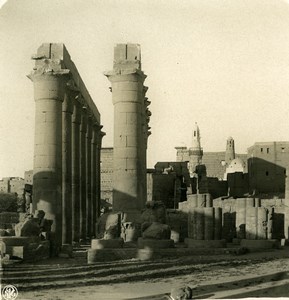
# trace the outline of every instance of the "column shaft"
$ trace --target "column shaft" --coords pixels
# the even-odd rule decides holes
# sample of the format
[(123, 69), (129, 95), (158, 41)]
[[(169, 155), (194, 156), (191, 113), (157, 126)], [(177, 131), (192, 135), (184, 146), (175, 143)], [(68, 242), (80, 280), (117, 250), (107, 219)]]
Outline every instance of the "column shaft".
[(87, 120), (86, 109), (82, 109), (81, 121), (80, 138), (80, 187), (81, 191), (80, 204), (80, 239), (85, 240), (86, 238), (86, 138), (87, 124)]
[(72, 120), (73, 106), (68, 92), (64, 95), (64, 100), (62, 106), (62, 244), (72, 244), (72, 192), (71, 194), (72, 180), (71, 176), (72, 170), (72, 153), (71, 140)]
[(72, 195), (73, 215), (72, 224), (73, 228), (72, 237), (74, 242), (79, 242), (80, 238), (80, 201), (81, 197), (80, 182), (80, 134), (81, 112), (81, 105), (76, 99), (74, 102), (74, 107), (72, 119)]
[(92, 236), (96, 236), (95, 226), (97, 219), (97, 193), (96, 189), (97, 183), (97, 162), (96, 164), (97, 158), (97, 132), (98, 128), (94, 125), (92, 128), (92, 132), (91, 151), (91, 207), (92, 214), (91, 225), (91, 230)]
[(92, 130), (91, 119), (92, 118), (88, 117), (87, 127), (86, 138), (86, 237), (91, 238), (91, 234), (92, 210), (92, 203), (91, 184), (91, 169), (92, 171), (91, 164), (91, 148)]

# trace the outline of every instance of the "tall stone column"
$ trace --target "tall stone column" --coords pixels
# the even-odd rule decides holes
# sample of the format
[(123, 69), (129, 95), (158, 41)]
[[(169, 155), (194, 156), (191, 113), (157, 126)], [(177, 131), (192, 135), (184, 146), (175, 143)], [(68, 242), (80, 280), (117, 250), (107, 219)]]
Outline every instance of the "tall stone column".
[(83, 105), (81, 116), (80, 138), (80, 192), (81, 190), (80, 199), (80, 239), (85, 241), (86, 237), (86, 157), (87, 153), (86, 152), (86, 144), (87, 122), (87, 108)]
[(91, 239), (91, 232), (92, 212), (92, 203), (91, 184), (91, 169), (92, 171), (91, 164), (91, 151), (92, 131), (92, 119), (91, 115), (88, 114), (87, 122), (86, 143), (86, 236)]
[(100, 166), (101, 162), (101, 156), (102, 140), (106, 133), (100, 130), (104, 126), (99, 126), (98, 136), (97, 147), (97, 155), (96, 164), (97, 168), (96, 179), (97, 184), (96, 185), (96, 214), (97, 220), (100, 215), (101, 201), (101, 170)]
[(45, 62), (41, 60), (36, 62), (36, 67), (32, 73), (28, 76), (34, 83), (34, 96), (36, 105), (35, 110), (35, 128), (34, 151), (33, 197), (33, 212), (35, 209), (45, 211), (45, 218), (52, 220), (52, 236), (51, 236), (54, 253), (59, 251), (62, 240), (62, 196), (61, 192), (62, 182), (62, 105), (65, 87), (68, 76), (69, 70), (61, 69), (60, 62), (47, 59)]
[(73, 208), (72, 221), (73, 230), (72, 234), (72, 238), (74, 242), (78, 243), (80, 239), (80, 201), (81, 197), (80, 182), (80, 134), (81, 114), (82, 105), (75, 97), (73, 104), (72, 127), (72, 204)]
[(114, 142), (113, 161), (114, 165), (113, 180), (113, 211), (122, 211), (126, 213), (127, 221), (137, 221), (141, 211), (145, 203), (146, 185), (145, 187), (146, 168), (142, 154), (145, 150), (145, 147), (142, 130), (142, 118), (144, 97), (143, 96), (143, 83), (146, 77), (141, 70), (140, 51), (139, 45), (131, 44), (118, 44), (114, 50), (114, 62), (113, 71), (105, 74), (112, 84), (112, 96), (114, 107)]
[(67, 89), (62, 106), (62, 244), (72, 244), (72, 123), (73, 103), (71, 98), (72, 96), (68, 87)]
[(97, 123), (94, 121), (92, 128), (91, 152), (91, 191), (92, 207), (91, 209), (92, 213), (91, 228), (92, 236), (96, 237), (96, 224), (99, 214), (98, 209), (99, 211), (99, 204), (98, 204), (100, 197), (99, 198), (100, 192), (100, 188), (99, 190), (100, 184), (100, 179), (99, 175), (100, 171), (99, 146), (99, 132), (102, 127)]

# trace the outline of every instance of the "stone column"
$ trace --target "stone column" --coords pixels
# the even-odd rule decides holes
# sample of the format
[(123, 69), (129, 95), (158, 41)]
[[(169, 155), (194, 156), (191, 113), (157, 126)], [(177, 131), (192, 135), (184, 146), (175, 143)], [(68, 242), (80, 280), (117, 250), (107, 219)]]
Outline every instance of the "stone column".
[(82, 108), (81, 118), (80, 135), (80, 192), (81, 190), (80, 199), (80, 239), (85, 241), (86, 237), (86, 143), (87, 121), (87, 109), (84, 105)]
[(126, 213), (126, 221), (138, 221), (140, 213), (144, 206), (146, 200), (145, 196), (146, 192), (145, 180), (146, 176), (146, 166), (143, 165), (144, 161), (142, 153), (145, 147), (142, 130), (143, 94), (143, 83), (146, 77), (141, 70), (140, 53), (140, 46), (132, 44), (120, 44), (115, 47), (114, 56), (114, 66), (113, 71), (106, 74), (112, 85), (112, 95), (114, 107), (114, 142), (113, 161), (114, 165), (113, 180), (113, 211), (122, 211)]
[(91, 195), (92, 203), (91, 201), (92, 206), (91, 211), (92, 211), (91, 224), (91, 230), (92, 236), (96, 236), (96, 224), (99, 214), (100, 188), (100, 159), (99, 152), (100, 154), (99, 147), (99, 135), (100, 129), (103, 127), (98, 124), (99, 123), (94, 122), (92, 126), (92, 130), (91, 153)]
[(101, 170), (100, 166), (101, 162), (101, 156), (102, 140), (106, 133), (99, 130), (104, 126), (100, 126), (99, 129), (98, 135), (97, 150), (97, 156), (96, 163), (97, 167), (96, 180), (96, 212), (97, 220), (100, 215), (101, 199)]
[(65, 94), (64, 99), (62, 106), (62, 244), (72, 244), (72, 179), (71, 175), (72, 171), (72, 123), (73, 103), (71, 98), (72, 96), (70, 93), (68, 88)]
[(62, 195), (61, 191), (62, 185), (62, 104), (64, 96), (65, 85), (68, 77), (69, 70), (65, 70), (61, 69), (60, 63), (52, 61), (47, 59), (46, 62), (37, 61), (37, 66), (32, 73), (28, 76), (34, 83), (34, 96), (36, 105), (35, 116), (34, 162), (33, 189), (33, 212), (35, 209), (45, 211), (45, 218), (53, 220), (51, 240), (54, 254), (58, 252), (62, 241)]
[(72, 204), (73, 208), (72, 223), (73, 228), (72, 237), (74, 242), (78, 243), (80, 239), (80, 201), (81, 197), (80, 184), (80, 134), (81, 114), (81, 110), (82, 106), (78, 99), (74, 99), (73, 107), (72, 124)]
[(86, 236), (87, 238), (91, 238), (91, 232), (92, 212), (92, 204), (91, 185), (91, 169), (92, 171), (91, 164), (91, 155), (92, 127), (92, 119), (91, 115), (88, 114), (87, 122), (86, 143)]

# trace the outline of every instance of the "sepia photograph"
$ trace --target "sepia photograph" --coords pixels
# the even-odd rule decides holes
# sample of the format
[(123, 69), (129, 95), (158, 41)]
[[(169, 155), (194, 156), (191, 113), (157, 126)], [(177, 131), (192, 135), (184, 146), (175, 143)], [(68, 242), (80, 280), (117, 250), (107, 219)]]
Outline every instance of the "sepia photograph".
[(289, 298), (289, 0), (0, 0), (0, 300), (152, 300)]

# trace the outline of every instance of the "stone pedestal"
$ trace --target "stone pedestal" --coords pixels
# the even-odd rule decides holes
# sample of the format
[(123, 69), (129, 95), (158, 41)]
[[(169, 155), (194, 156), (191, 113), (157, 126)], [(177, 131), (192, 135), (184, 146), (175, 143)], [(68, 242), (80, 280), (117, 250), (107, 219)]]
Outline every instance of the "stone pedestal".
[(185, 240), (185, 244), (186, 244), (188, 248), (226, 248), (226, 240), (222, 239), (223, 240), (197, 240), (189, 238), (186, 238)]
[(174, 246), (174, 240), (170, 239), (164, 239), (160, 240), (154, 239), (150, 239), (138, 238), (138, 243), (137, 245), (139, 249), (143, 249), (147, 248), (154, 249), (160, 249), (173, 248)]

